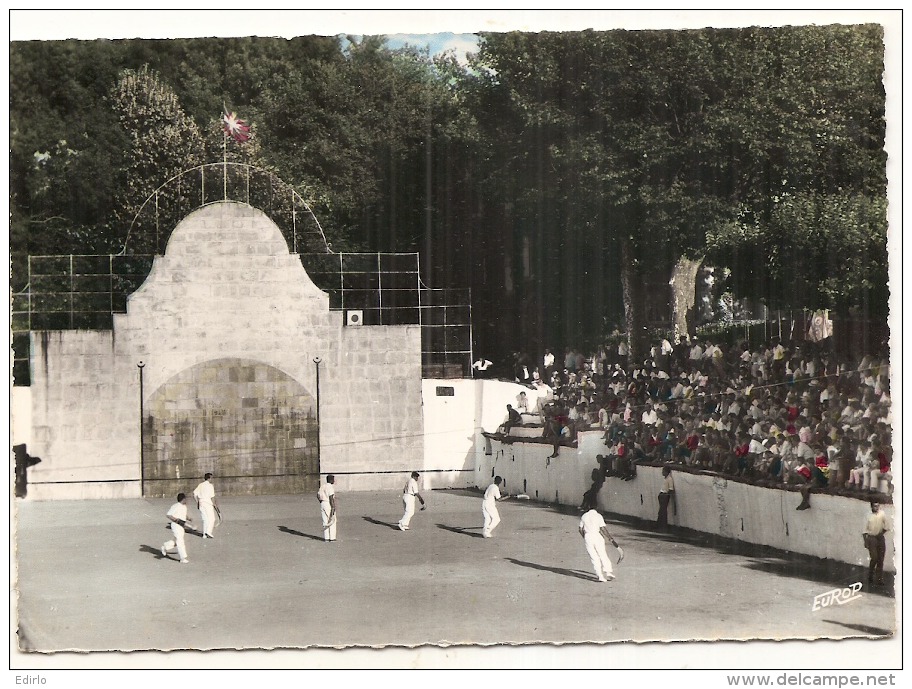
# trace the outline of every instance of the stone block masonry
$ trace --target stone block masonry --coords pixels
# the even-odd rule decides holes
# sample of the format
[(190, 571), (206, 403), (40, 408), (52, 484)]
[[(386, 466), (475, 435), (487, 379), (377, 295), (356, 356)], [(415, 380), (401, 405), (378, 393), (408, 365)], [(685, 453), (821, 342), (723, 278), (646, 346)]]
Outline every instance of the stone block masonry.
[[(330, 311), (328, 295), (315, 286), (275, 225), (262, 212), (242, 204), (227, 202), (208, 205), (191, 213), (174, 229), (164, 255), (156, 257), (147, 281), (128, 298), (126, 314), (115, 314), (113, 331), (61, 331), (32, 333), (31, 455), (43, 458), (29, 474), (29, 499), (152, 496), (189, 492), (207, 470), (223, 477), (220, 492), (252, 494), (317, 490), (318, 473), (340, 473), (345, 490), (385, 488), (389, 475), (423, 468), (420, 330), (419, 326), (343, 326), (343, 313)], [(317, 398), (315, 357), (320, 357), (320, 429), (317, 443)], [(140, 361), (143, 365), (142, 424), (140, 420)]]

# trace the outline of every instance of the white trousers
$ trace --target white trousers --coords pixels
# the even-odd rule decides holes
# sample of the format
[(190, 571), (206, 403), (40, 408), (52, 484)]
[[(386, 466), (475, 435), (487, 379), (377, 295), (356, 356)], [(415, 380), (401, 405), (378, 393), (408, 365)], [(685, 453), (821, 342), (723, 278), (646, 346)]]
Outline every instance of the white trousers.
[(864, 487), (874, 491), (879, 491), (879, 483), (882, 478), (892, 479), (892, 474), (889, 472), (882, 473), (879, 469), (872, 468), (870, 469), (865, 469), (865, 474), (864, 478), (865, 480)]
[(501, 521), (496, 505), (491, 505), (489, 506), (483, 502), (482, 509), (484, 521), (483, 530), (483, 536), (487, 538), (492, 536), (492, 532)]
[(204, 535), (212, 536), (216, 518), (214, 506), (210, 503), (200, 503), (199, 509), (202, 517), (202, 527)]
[(400, 528), (408, 528), (411, 518), (415, 511), (415, 504), (416, 500), (414, 495), (403, 493), (404, 513), (398, 524)]
[(330, 516), (332, 511), (331, 503), (327, 500), (320, 503), (323, 528), (323, 537), (325, 541), (332, 541), (336, 540), (336, 532), (337, 516), (335, 515)]
[(859, 488), (864, 487), (865, 471), (863, 468), (855, 468), (850, 471), (850, 475), (848, 483), (850, 485), (857, 485)]
[(187, 553), (185, 543), (185, 530), (179, 524), (172, 522), (170, 526), (173, 534), (173, 539), (163, 544), (163, 547), (166, 552), (176, 548), (180, 559), (182, 560), (187, 559)]
[(613, 567), (606, 550), (605, 541), (601, 534), (599, 533), (592, 535), (586, 535), (584, 538), (586, 549), (591, 561), (594, 570), (599, 580), (604, 580), (609, 576), (613, 574)]

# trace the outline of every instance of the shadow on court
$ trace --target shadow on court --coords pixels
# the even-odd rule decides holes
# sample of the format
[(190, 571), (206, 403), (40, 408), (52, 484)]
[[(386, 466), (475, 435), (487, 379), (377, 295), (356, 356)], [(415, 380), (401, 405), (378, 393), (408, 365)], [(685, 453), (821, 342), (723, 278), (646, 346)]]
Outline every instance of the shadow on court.
[[(645, 520), (611, 519), (608, 524), (636, 528), (638, 532), (625, 535), (625, 542), (654, 542), (673, 543), (702, 548), (710, 548), (723, 555), (747, 558), (743, 566), (753, 570), (783, 577), (796, 578), (844, 587), (856, 582), (867, 580), (867, 567), (854, 565), (781, 550), (774, 548), (672, 526), (669, 530), (660, 530), (654, 522)], [(866, 585), (865, 592), (873, 595), (893, 597), (893, 574), (884, 572), (885, 585), (877, 587)]]
[(320, 537), (298, 531), (285, 526), (277, 526), (278, 530), (288, 534), (310, 539), (318, 541), (322, 541), (324, 538)]
[(866, 625), (854, 624), (825, 619), (824, 622), (854, 630), (867, 635), (883, 636), (888, 637), (894, 635), (890, 630)]
[(166, 557), (162, 555), (160, 547), (158, 548), (146, 545), (141, 545), (139, 548), (139, 552), (148, 553), (154, 555), (156, 559), (166, 559)]
[(451, 532), (476, 538), (483, 538), (482, 533), (471, 533), (469, 531), (481, 529), (483, 527), (454, 527), (439, 523), (435, 525), (441, 529), (446, 530)]
[[(400, 535), (390, 491), (345, 494), (347, 520), (340, 548), (322, 545), (319, 515), (300, 516), (312, 503), (310, 496), (225, 496), (234, 518), (214, 542), (188, 541), (192, 566), (180, 566), (174, 554), (163, 564), (158, 547), (170, 537), (161, 517), (171, 504), (166, 498), (142, 500), (40, 501), (16, 503), (17, 623), (19, 647), (40, 652), (244, 649), (379, 646), (412, 647), (441, 644), (564, 644), (735, 639), (797, 639), (883, 636), (882, 630), (894, 630), (895, 602), (885, 595), (863, 595), (857, 603), (812, 611), (814, 597), (835, 587), (810, 572), (813, 561), (753, 548), (746, 557), (719, 553), (713, 540), (692, 538), (687, 533), (658, 534), (627, 525), (608, 526), (631, 557), (622, 576), (609, 587), (596, 583), (576, 532), (579, 519), (523, 501), (507, 501), (502, 508), (503, 521), (493, 542), (480, 541), (479, 492), (433, 492), (434, 516), (418, 517), (415, 531)], [(333, 610), (333, 625), (321, 624), (309, 614), (314, 599)], [(675, 590), (675, 606), (651, 595), (658, 590)], [(608, 588), (615, 596), (592, 595)]]
[[(789, 553), (788, 559), (768, 560), (770, 559), (754, 560), (743, 565), (749, 569), (789, 578), (797, 578), (830, 584), (836, 587), (846, 587), (854, 583), (867, 581), (867, 569), (849, 564), (811, 558)], [(885, 572), (884, 577), (886, 584), (881, 586), (865, 584), (863, 590), (865, 594), (887, 597), (893, 597), (892, 575)]]
[(395, 530), (399, 530), (398, 523), (392, 523), (386, 522), (372, 518), (373, 517), (364, 516), (363, 519), (368, 522), (374, 524), (388, 527)]
[(545, 571), (585, 580), (596, 581), (595, 575), (586, 574), (578, 570), (572, 570), (564, 568), (554, 567), (533, 563), (512, 558), (504, 558), (508, 561), (514, 564), (538, 570)]

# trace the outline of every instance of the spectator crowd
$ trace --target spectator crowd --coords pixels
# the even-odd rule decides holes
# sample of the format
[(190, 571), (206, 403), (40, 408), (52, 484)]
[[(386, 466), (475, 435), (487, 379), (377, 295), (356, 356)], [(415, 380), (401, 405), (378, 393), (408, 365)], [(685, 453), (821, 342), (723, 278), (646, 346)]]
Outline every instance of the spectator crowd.
[(772, 487), (797, 487), (804, 497), (798, 509), (808, 509), (812, 489), (848, 495), (892, 492), (891, 410), (888, 357), (869, 355), (852, 362), (840, 360), (830, 351), (814, 342), (786, 343), (774, 338), (755, 350), (744, 344), (731, 347), (682, 336), (674, 346), (667, 338), (655, 343), (643, 361), (630, 362), (625, 342), (587, 355), (568, 347), (561, 357), (546, 349), (539, 365), (533, 365), (526, 356), (516, 355), (515, 380), (546, 391), (531, 410), (524, 394), (518, 397), (517, 411), (540, 414), (544, 437), (554, 444), (553, 458), (562, 444), (572, 443), (580, 431), (603, 431), (607, 452), (600, 458), (605, 474), (631, 479), (638, 463), (667, 463)]

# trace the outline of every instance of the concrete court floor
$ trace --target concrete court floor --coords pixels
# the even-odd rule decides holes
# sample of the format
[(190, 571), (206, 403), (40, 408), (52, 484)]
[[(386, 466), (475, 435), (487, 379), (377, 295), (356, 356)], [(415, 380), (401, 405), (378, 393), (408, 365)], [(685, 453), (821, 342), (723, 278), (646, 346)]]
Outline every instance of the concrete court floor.
[[(410, 532), (397, 530), (402, 500), (393, 492), (340, 493), (338, 542), (323, 543), (316, 496), (221, 497), (223, 520), (211, 541), (187, 534), (190, 565), (162, 558), (159, 548), (169, 536), (164, 515), (171, 501), (159, 499), (41, 502), (17, 501), (19, 647), (21, 651), (276, 648), (604, 642), (618, 641), (877, 637), (891, 634), (897, 624), (891, 577), (886, 589), (864, 589), (859, 599), (813, 612), (814, 595), (864, 579), (865, 570), (748, 546), (717, 542), (695, 532), (658, 533), (652, 525), (609, 520), (609, 527), (626, 552), (614, 582), (597, 583), (577, 529), (579, 517), (575, 511), (512, 499), (499, 504), (502, 521), (492, 540), (480, 537), (481, 501), (478, 491), (449, 490), (425, 493), (430, 509), (415, 514)], [(200, 525), (199, 513), (191, 506), (194, 523)]]

